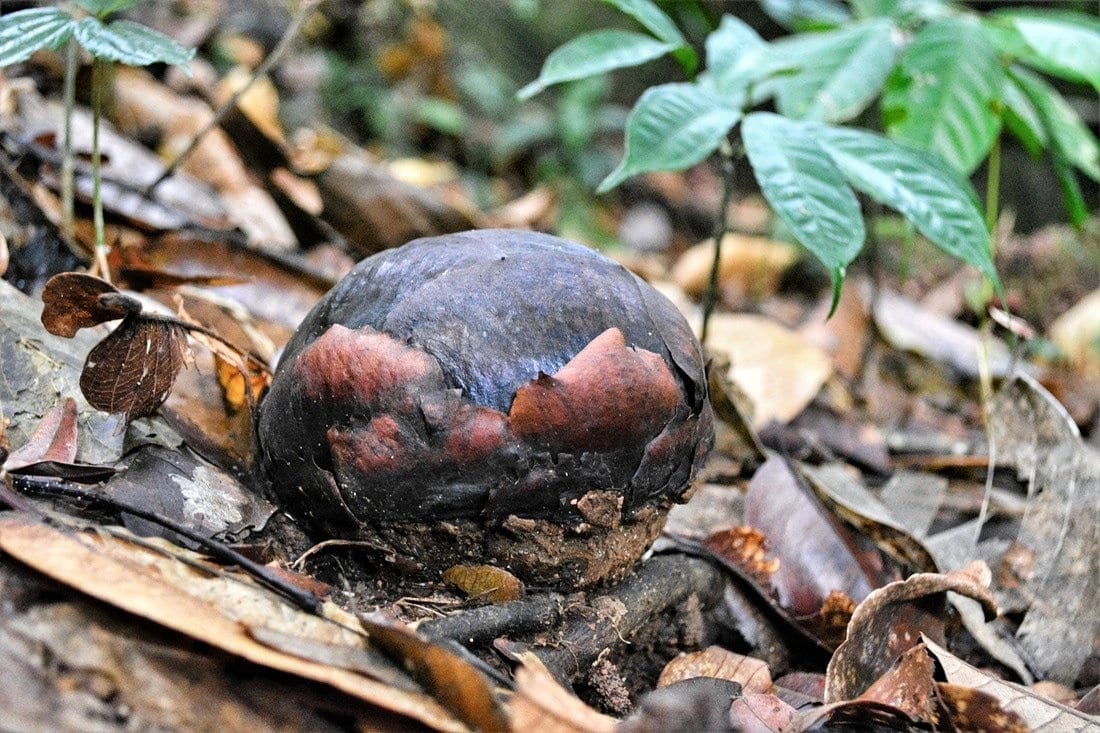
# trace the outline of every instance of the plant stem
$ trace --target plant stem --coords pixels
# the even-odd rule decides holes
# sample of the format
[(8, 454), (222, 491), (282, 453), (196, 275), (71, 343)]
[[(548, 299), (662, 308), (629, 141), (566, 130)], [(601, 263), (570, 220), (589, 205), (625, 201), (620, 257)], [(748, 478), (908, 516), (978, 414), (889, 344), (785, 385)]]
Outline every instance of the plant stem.
[(66, 48), (66, 62), (63, 92), (64, 116), (64, 134), (61, 173), (62, 219), (62, 233), (70, 242), (74, 236), (74, 165), (72, 135), (72, 120), (75, 107), (75, 92), (77, 68), (78, 48), (75, 39), (70, 38)]
[(93, 113), (92, 144), (93, 192), (93, 205), (95, 266), (100, 277), (110, 283), (110, 274), (107, 259), (107, 246), (105, 240), (104, 219), (101, 190), (101, 176), (100, 124), (103, 104), (102, 98), (105, 81), (103, 75), (105, 62), (98, 58), (94, 58), (92, 68), (92, 91)]
[(999, 135), (994, 140), (989, 154), (987, 166), (987, 182), (985, 208), (985, 217), (987, 228), (990, 233), (990, 249), (991, 255), (996, 254), (997, 234), (996, 230), (998, 218), (1001, 158), (1001, 139)]
[(733, 196), (735, 165), (735, 156), (732, 148), (728, 142), (721, 146), (721, 159), (720, 166), (724, 184), (722, 198), (715, 226), (714, 236), (715, 250), (714, 256), (703, 303), (703, 321), (699, 340), (705, 345), (708, 333), (710, 319), (717, 304), (718, 296), (719, 274), (722, 242), (729, 229), (728, 221), (729, 211)]

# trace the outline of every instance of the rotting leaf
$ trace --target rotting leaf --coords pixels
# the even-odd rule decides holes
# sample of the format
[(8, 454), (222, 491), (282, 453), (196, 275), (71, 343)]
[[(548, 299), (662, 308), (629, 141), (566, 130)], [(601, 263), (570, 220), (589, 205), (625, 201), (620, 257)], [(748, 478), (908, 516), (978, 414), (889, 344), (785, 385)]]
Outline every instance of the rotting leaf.
[(1100, 718), (1066, 706), (1036, 694), (1027, 688), (991, 676), (960, 659), (926, 636), (923, 641), (938, 663), (948, 681), (947, 685), (941, 684), (940, 688), (948, 687), (948, 697), (960, 700), (949, 687), (974, 690), (997, 700), (1003, 710), (1016, 714), (1021, 718), (1027, 729), (1040, 732), (1066, 731), (1070, 732), (1096, 730), (1100, 723)]
[[(427, 695), (413, 694), (353, 672), (288, 655), (253, 639), (256, 625), (306, 635), (323, 643), (362, 643), (362, 631), (355, 631), (356, 620), (326, 607), (326, 615), (338, 614), (339, 625), (297, 610), (281, 599), (224, 570), (218, 575), (202, 570), (198, 557), (166, 543), (156, 552), (104, 533), (67, 533), (20, 515), (0, 515), (0, 548), (12, 558), (68, 586), (125, 611), (259, 665), (327, 685), (380, 708), (418, 721), (439, 731), (462, 731), (468, 728)], [(187, 564), (174, 555), (187, 556)]]
[(56, 275), (47, 282), (41, 294), (44, 307), (41, 316), (42, 323), (46, 330), (55, 335), (71, 338), (82, 328), (88, 328), (102, 323), (121, 319), (131, 313), (142, 310), (138, 302), (121, 294), (118, 289), (103, 279), (82, 273), (69, 272)]
[(359, 620), (370, 636), (372, 644), (399, 662), (447, 708), (472, 728), (483, 731), (506, 731), (508, 727), (504, 712), (485, 677), (468, 662), (443, 647), (420, 636), (415, 631), (394, 622), (375, 617), (369, 618), (361, 616)]
[(594, 710), (559, 685), (544, 667), (526, 662), (515, 671), (516, 690), (511, 702), (511, 731), (518, 733), (526, 731), (539, 731), (543, 733), (612, 733), (616, 728), (617, 721)]
[(482, 600), (491, 603), (506, 603), (523, 597), (525, 590), (523, 583), (510, 572), (492, 565), (455, 565), (443, 572), (442, 577), (445, 582), (456, 587), (473, 600)]
[(718, 646), (711, 646), (701, 651), (679, 655), (665, 666), (660, 675), (657, 685), (663, 687), (685, 679), (700, 677), (719, 678), (739, 683), (744, 692), (771, 692), (773, 688), (770, 672), (766, 663), (759, 659), (738, 654)]
[(26, 467), (42, 462), (72, 463), (75, 459), (77, 444), (77, 409), (75, 400), (71, 397), (65, 399), (46, 413), (39, 422), (27, 443), (10, 453), (2, 462), (4, 470), (10, 471)]
[(947, 715), (956, 730), (967, 731), (983, 731), (983, 733), (1032, 733), (1033, 729), (1023, 719), (1020, 715), (1003, 707), (995, 697), (976, 689), (942, 682), (938, 687), (940, 699), (947, 711)]
[(80, 387), (90, 405), (105, 412), (125, 414), (128, 420), (152, 414), (167, 398), (189, 351), (184, 326), (170, 321), (148, 320), (131, 315), (89, 352), (80, 380)]
[(940, 724), (935, 681), (933, 677), (934, 664), (924, 644), (918, 644), (902, 654), (893, 666), (877, 680), (860, 696), (859, 700), (870, 700), (892, 706), (902, 711), (912, 718), (935, 726)]
[(983, 563), (977, 562), (945, 575), (929, 573), (912, 575), (905, 580), (891, 583), (871, 593), (856, 609), (850, 622), (846, 641), (837, 649), (828, 665), (826, 676), (825, 703), (832, 703), (856, 698), (892, 667), (901, 654), (920, 643), (923, 634), (932, 634), (943, 640), (947, 590), (982, 601), (989, 618), (996, 614), (996, 604), (988, 590), (990, 571)]
[(754, 733), (758, 732), (787, 730), (795, 714), (794, 708), (770, 692), (746, 692), (731, 703), (729, 715), (730, 723), (734, 725), (734, 730)]

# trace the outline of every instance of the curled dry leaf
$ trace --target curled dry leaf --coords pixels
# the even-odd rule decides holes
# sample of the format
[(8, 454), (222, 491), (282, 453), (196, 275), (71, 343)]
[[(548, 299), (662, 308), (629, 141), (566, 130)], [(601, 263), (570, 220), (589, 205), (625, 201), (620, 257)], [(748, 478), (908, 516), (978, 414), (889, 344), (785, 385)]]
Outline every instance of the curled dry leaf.
[(507, 570), (490, 565), (455, 565), (442, 572), (443, 581), (456, 587), (472, 599), (486, 601), (490, 603), (506, 603), (523, 597), (525, 590), (523, 583)]
[(738, 654), (717, 646), (711, 646), (704, 650), (687, 654), (682, 654), (668, 663), (662, 671), (657, 684), (661, 688), (682, 680), (697, 677), (707, 677), (724, 679), (739, 683), (744, 692), (771, 692), (773, 688), (770, 672), (766, 663), (759, 659)]
[(62, 403), (49, 410), (39, 422), (27, 443), (10, 453), (1, 463), (4, 470), (10, 471), (46, 461), (70, 463), (75, 460), (77, 445), (77, 408), (75, 400), (71, 398), (65, 398)]
[(920, 643), (922, 634), (929, 634), (943, 640), (947, 590), (981, 601), (989, 618), (996, 616), (996, 604), (988, 590), (990, 571), (983, 563), (977, 562), (945, 575), (930, 573), (916, 574), (903, 581), (891, 583), (871, 593), (856, 609), (852, 616), (846, 640), (836, 651), (827, 668), (825, 696), (826, 703), (850, 700), (859, 696), (887, 671), (904, 652)]
[(372, 644), (400, 663), (448, 709), (473, 729), (483, 731), (505, 731), (508, 727), (504, 712), (486, 678), (468, 662), (447, 649), (420, 636), (408, 627), (380, 618), (359, 617), (360, 622), (369, 635)]
[[(1001, 710), (1018, 716), (1024, 725), (1023, 730), (1031, 730), (1043, 733), (1064, 731), (1070, 733), (1093, 731), (1100, 728), (1100, 717), (1074, 709), (1038, 695), (1025, 687), (995, 678), (963, 661), (926, 636), (923, 643), (935, 658), (948, 682), (939, 686), (949, 708), (958, 713), (958, 706), (972, 701), (988, 711), (992, 709), (988, 701), (980, 700), (973, 694), (962, 694), (961, 690), (979, 693), (998, 702)], [(987, 728), (991, 730), (1002, 730), (997, 728)]]
[(141, 307), (138, 302), (120, 293), (118, 289), (103, 279), (82, 273), (68, 272), (56, 275), (47, 282), (42, 292), (43, 309), (41, 317), (43, 326), (52, 334), (69, 338), (73, 337), (80, 329), (123, 318), (130, 313), (140, 311)]
[(515, 733), (526, 733), (530, 731), (539, 731), (543, 733), (612, 733), (616, 728), (617, 721), (594, 710), (560, 686), (545, 668), (526, 663), (517, 668), (515, 675), (516, 689), (511, 704), (511, 717), (509, 730)]
[(184, 364), (188, 349), (186, 331), (181, 325), (167, 321), (142, 319), (131, 315), (89, 353), (80, 380), (81, 390), (91, 406), (106, 412), (124, 414), (130, 419), (150, 415), (167, 399), (176, 378)]
[(735, 730), (739, 730), (743, 733), (768, 733), (787, 730), (795, 714), (795, 709), (770, 692), (747, 692), (731, 702), (729, 720)]

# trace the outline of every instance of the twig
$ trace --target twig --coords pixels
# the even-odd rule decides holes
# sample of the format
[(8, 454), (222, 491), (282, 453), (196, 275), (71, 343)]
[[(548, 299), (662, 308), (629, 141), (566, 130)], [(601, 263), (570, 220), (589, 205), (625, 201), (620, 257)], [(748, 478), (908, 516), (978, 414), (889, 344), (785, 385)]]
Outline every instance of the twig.
[(54, 481), (40, 483), (29, 477), (23, 476), (16, 487), (20, 492), (50, 498), (60, 498), (83, 501), (152, 522), (196, 544), (213, 557), (238, 566), (267, 588), (283, 596), (304, 610), (321, 615), (322, 602), (311, 593), (294, 586), (272, 573), (270, 569), (248, 558), (220, 542), (204, 536), (174, 521), (155, 513), (131, 506), (94, 491), (74, 487)]
[(452, 613), (443, 617), (420, 622), (416, 629), (431, 640), (450, 639), (465, 645), (483, 645), (501, 636), (516, 635), (553, 628), (559, 623), (565, 600), (563, 596), (551, 593), (535, 595), (507, 603), (495, 604)]
[(624, 611), (620, 614), (598, 613), (594, 619), (590, 614), (569, 623), (561, 634), (559, 646), (553, 647), (539, 647), (532, 650), (558, 680), (571, 680), (593, 663), (606, 649), (621, 643), (657, 614), (675, 606), (694, 594), (704, 598), (704, 605), (716, 598), (723, 588), (724, 574), (710, 563), (702, 559), (681, 554), (655, 556), (640, 566), (633, 575), (590, 604), (598, 608), (602, 599), (608, 599)]
[(320, 0), (301, 0), (298, 13), (292, 20), (274, 49), (255, 70), (247, 82), (232, 94), (230, 98), (218, 109), (207, 123), (193, 138), (187, 147), (168, 165), (163, 173), (145, 189), (145, 196), (151, 198), (155, 189), (174, 174), (182, 163), (190, 156), (207, 134), (221, 123), (229, 112), (233, 110), (240, 99), (260, 77), (266, 76), (286, 52), (312, 13), (319, 4)]

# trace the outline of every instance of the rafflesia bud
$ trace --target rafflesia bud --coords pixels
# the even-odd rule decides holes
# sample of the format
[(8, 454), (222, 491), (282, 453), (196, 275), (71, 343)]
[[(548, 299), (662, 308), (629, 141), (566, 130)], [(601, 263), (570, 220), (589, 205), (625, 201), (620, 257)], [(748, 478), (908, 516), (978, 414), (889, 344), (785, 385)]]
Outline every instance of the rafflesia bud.
[(468, 562), (498, 564), (530, 582), (561, 586), (585, 585), (625, 574), (657, 536), (670, 503), (682, 500), (712, 441), (713, 424), (699, 344), (677, 309), (656, 290), (618, 264), (582, 246), (555, 237), (522, 231), (484, 230), (421, 239), (362, 260), (308, 315), (286, 348), (258, 419), (262, 461), (284, 507), (305, 521), (315, 536), (366, 540), (433, 572)]

